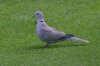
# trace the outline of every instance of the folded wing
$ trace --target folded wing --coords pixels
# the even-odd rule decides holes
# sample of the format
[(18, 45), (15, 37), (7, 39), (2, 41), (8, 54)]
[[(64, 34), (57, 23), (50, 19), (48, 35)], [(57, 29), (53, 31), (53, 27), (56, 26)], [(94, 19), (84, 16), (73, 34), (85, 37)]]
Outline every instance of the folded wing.
[(41, 36), (42, 38), (41, 39), (46, 42), (53, 42), (61, 40), (62, 37), (62, 39), (66, 37), (66, 34), (65, 33), (52, 28), (48, 26), (49, 27), (43, 28), (42, 27), (40, 33), (41, 31)]

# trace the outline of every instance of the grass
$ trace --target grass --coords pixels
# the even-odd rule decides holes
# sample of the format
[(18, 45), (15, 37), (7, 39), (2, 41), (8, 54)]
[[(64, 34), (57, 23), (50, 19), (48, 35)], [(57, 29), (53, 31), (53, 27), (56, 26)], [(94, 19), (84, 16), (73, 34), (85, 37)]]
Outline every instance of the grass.
[[(100, 66), (100, 5), (100, 0), (59, 0), (61, 1), (55, 0), (52, 1), (48, 0), (8, 0), (0, 0), (0, 66)], [(43, 12), (45, 16), (46, 23), (55, 28), (65, 32), (74, 34), (78, 37), (89, 40), (91, 42), (89, 43), (79, 43), (67, 41), (57, 43), (53, 45), (52, 44), (50, 48), (44, 48), (42, 47), (45, 43), (39, 40), (40, 39), (36, 36), (35, 29), (36, 25), (35, 24), (36, 19), (32, 19), (32, 15), (38, 10), (39, 10)]]

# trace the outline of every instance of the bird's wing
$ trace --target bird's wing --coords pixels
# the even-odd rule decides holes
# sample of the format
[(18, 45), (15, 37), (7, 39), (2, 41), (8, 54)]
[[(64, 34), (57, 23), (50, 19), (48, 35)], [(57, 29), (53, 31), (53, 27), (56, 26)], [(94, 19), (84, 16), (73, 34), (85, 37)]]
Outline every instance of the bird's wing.
[(45, 37), (45, 39), (43, 40), (50, 41), (54, 41), (67, 35), (63, 32), (55, 30), (57, 29), (52, 29), (52, 28), (48, 26), (47, 28), (42, 28), (41, 31), (41, 35)]

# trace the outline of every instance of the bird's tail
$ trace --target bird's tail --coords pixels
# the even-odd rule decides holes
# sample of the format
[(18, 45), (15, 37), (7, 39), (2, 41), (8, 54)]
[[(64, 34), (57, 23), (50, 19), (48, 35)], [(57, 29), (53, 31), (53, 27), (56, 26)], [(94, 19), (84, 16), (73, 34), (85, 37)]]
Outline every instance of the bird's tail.
[(78, 42), (86, 42), (86, 43), (90, 41), (82, 39), (75, 37), (68, 37), (70, 38), (66, 38), (66, 40), (70, 40)]

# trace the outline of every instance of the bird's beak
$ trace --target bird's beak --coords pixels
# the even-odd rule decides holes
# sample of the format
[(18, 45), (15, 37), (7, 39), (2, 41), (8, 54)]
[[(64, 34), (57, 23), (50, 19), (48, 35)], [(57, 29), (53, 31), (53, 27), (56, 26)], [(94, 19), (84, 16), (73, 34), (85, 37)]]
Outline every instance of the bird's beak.
[[(35, 17), (35, 13), (32, 17), (33, 19)], [(38, 24), (36, 23), (38, 22), (34, 21), (35, 24)]]
[(32, 17), (33, 19), (35, 17), (35, 13)]

